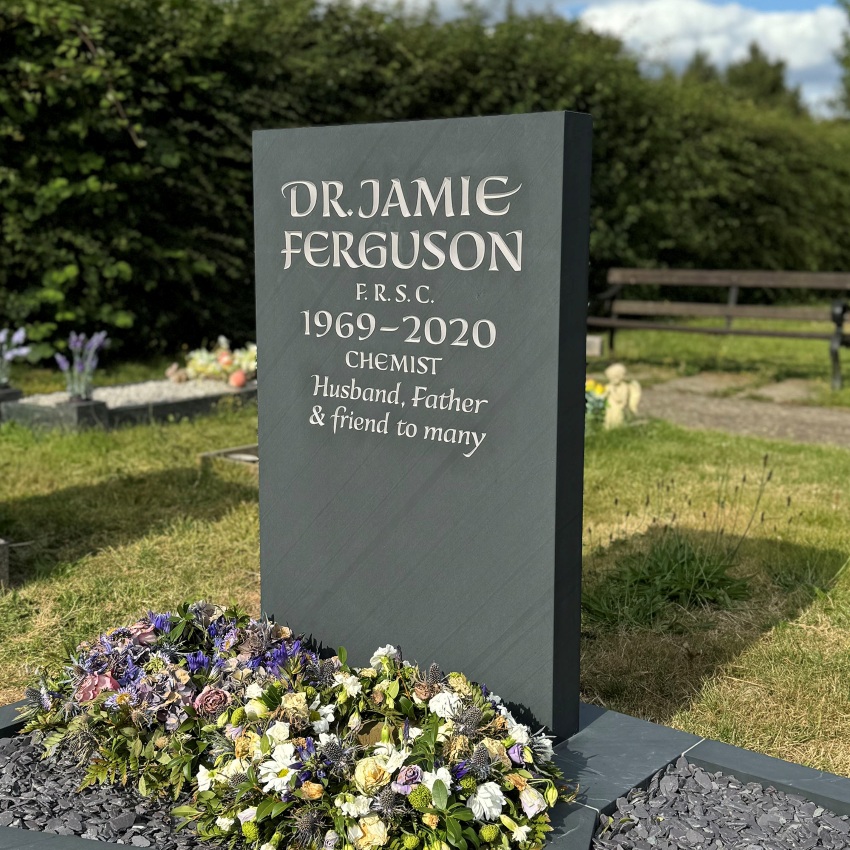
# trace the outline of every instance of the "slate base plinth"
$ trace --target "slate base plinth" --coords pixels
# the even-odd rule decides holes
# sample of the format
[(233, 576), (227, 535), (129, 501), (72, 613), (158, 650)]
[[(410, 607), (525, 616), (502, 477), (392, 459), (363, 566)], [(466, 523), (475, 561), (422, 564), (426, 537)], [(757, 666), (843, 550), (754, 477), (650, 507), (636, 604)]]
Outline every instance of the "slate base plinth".
[(14, 403), (19, 401), (23, 396), (23, 392), (20, 390), (7, 385), (8, 386), (0, 387), (0, 421), (3, 421), (3, 414), (2, 409), (3, 403)]
[(49, 406), (17, 401), (0, 403), (0, 420), (19, 422), (30, 427), (78, 430), (90, 427), (112, 428), (121, 426), (180, 420), (208, 414), (224, 405), (241, 405), (255, 400), (257, 396), (256, 384), (237, 390), (227, 390), (219, 394), (178, 400), (154, 402), (110, 408), (105, 403), (97, 401), (67, 402)]
[(21, 401), (1, 404), (3, 421), (13, 421), (35, 428), (46, 427), (67, 430), (77, 430), (94, 427), (109, 428), (109, 408), (102, 402), (90, 401), (70, 401), (51, 406), (38, 405)]
[[(554, 831), (547, 846), (554, 850), (589, 850), (600, 813), (609, 814), (615, 810), (617, 798), (626, 796), (632, 788), (646, 785), (654, 774), (684, 755), (689, 762), (705, 769), (733, 775), (742, 782), (755, 782), (804, 797), (839, 815), (850, 815), (850, 779), (787, 762), (596, 707), (582, 704), (580, 708), (580, 731), (555, 748), (555, 759), (570, 783), (580, 785), (577, 803), (560, 807), (552, 823)], [(0, 850), (90, 850), (91, 845), (84, 839), (0, 826)], [(0, 737), (12, 734), (20, 728), (15, 709), (19, 704), (0, 707)]]

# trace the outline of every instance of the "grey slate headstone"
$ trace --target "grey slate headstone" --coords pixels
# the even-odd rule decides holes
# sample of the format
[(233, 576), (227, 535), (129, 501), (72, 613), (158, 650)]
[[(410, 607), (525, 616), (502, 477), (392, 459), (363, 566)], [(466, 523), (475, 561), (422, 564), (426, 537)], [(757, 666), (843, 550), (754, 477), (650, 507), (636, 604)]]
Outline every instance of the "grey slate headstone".
[(584, 114), (548, 114), (258, 132), (254, 135), (255, 219), (259, 369), (260, 519), (263, 609), (334, 646), (345, 645), (352, 663), (365, 665), (378, 645), (399, 644), (406, 658), (466, 672), (565, 737), (577, 729), (584, 391), (584, 358), (591, 121)]

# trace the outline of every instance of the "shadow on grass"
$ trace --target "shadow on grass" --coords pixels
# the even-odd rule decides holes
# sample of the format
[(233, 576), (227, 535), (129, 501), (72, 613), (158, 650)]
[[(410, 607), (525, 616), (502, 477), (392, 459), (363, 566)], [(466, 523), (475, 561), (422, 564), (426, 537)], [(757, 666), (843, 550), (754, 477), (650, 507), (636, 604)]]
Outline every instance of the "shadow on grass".
[[(831, 589), (847, 559), (847, 552), (769, 539), (748, 539), (742, 546), (732, 575), (745, 578), (749, 588), (748, 598), (722, 607), (708, 607), (686, 610), (673, 604), (660, 608), (651, 626), (619, 625), (583, 614), (581, 678), (582, 698), (589, 702), (658, 723), (668, 723), (677, 712), (689, 705), (703, 684), (779, 623), (795, 619), (819, 596)], [(634, 535), (586, 558), (584, 569), (585, 588), (591, 592), (616, 569), (614, 565), (648, 544), (648, 535)], [(693, 531), (687, 533), (697, 546), (710, 547), (715, 535)], [(624, 619), (641, 620), (623, 607)], [(624, 604), (644, 604), (633, 595)]]
[(35, 579), (51, 576), (82, 558), (105, 548), (121, 546), (186, 518), (214, 522), (242, 503), (257, 500), (257, 486), (194, 468), (170, 469), (147, 474), (122, 476), (85, 486), (76, 486), (44, 495), (27, 497), (0, 503), (0, 528), (6, 538), (17, 543), (30, 544), (18, 548), (10, 566), (11, 588), (18, 588)]

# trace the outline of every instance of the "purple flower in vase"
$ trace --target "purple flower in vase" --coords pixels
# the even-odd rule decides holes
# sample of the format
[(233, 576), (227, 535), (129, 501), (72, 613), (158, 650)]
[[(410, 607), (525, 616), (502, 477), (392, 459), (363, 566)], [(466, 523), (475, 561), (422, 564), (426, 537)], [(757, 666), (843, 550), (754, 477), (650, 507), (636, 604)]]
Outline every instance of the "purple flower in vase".
[(70, 364), (67, 358), (63, 355), (59, 353), (55, 353), (55, 359), (60, 369), (63, 373), (67, 373), (70, 368)]
[(84, 334), (78, 334), (74, 331), (71, 331), (69, 336), (68, 345), (70, 352), (78, 353), (82, 351), (85, 343), (86, 335)]

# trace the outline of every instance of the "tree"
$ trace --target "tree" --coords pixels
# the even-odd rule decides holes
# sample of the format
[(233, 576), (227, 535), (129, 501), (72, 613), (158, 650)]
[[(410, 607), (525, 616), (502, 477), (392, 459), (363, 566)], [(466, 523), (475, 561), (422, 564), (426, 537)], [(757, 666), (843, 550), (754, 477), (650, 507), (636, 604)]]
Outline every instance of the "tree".
[(786, 82), (786, 64), (783, 60), (771, 61), (755, 41), (749, 45), (749, 52), (747, 58), (729, 65), (725, 74), (725, 81), (735, 94), (763, 106), (785, 109), (797, 115), (806, 113), (799, 87), (789, 88)]
[(845, 32), (843, 38), (843, 46), (837, 57), (842, 68), (842, 89), (838, 99), (839, 108), (843, 109), (844, 114), (850, 117), (850, 0), (838, 0), (839, 5), (843, 8), (848, 17), (848, 28)]
[(684, 81), (701, 83), (705, 84), (719, 82), (720, 80), (720, 74), (717, 68), (712, 64), (708, 55), (705, 51), (697, 50), (682, 74)]

